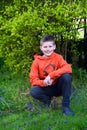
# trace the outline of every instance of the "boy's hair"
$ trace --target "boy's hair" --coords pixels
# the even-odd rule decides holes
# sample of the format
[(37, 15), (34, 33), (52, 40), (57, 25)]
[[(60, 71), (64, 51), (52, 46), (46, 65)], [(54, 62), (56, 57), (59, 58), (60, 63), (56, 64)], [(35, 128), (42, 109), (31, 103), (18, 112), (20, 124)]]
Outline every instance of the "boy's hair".
[(53, 36), (49, 35), (46, 35), (42, 37), (40, 41), (40, 45), (42, 45), (43, 42), (52, 41), (54, 45), (55, 43), (55, 41)]

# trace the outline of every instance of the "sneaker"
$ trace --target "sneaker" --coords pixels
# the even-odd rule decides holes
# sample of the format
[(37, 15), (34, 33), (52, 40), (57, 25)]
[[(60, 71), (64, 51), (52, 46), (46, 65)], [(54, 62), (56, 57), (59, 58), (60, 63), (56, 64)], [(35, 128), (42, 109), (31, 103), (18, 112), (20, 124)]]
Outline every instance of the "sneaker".
[(73, 112), (72, 111), (69, 107), (63, 107), (63, 115), (70, 116), (74, 116)]

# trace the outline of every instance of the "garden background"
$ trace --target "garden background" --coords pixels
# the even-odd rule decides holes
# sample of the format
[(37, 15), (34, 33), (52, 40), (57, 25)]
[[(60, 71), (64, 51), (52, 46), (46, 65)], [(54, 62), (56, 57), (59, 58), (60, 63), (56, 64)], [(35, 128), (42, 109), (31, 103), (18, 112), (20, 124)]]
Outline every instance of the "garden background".
[[(0, 3), (0, 129), (3, 130), (62, 130), (87, 130), (87, 88), (87, 25), (86, 27), (87, 22), (86, 18), (87, 14), (87, 1), (83, 0), (41, 0), (36, 0), (38, 1), (32, 0), (1, 0)], [(61, 98), (54, 99), (52, 108), (48, 109), (42, 109), (38, 106), (38, 102), (34, 103), (32, 97), (30, 97), (29, 93), (31, 86), (29, 82), (29, 73), (30, 69), (33, 59), (33, 55), (39, 51), (39, 42), (41, 37), (46, 34), (50, 34), (54, 36), (56, 40), (57, 47), (56, 52), (61, 53), (66, 61), (70, 63), (73, 69), (73, 87), (71, 99), (71, 106), (75, 114), (75, 117), (67, 117), (62, 116), (61, 103)], [(34, 111), (25, 109), (26, 102), (31, 102), (34, 107)], [(82, 29), (82, 34), (81, 32)]]

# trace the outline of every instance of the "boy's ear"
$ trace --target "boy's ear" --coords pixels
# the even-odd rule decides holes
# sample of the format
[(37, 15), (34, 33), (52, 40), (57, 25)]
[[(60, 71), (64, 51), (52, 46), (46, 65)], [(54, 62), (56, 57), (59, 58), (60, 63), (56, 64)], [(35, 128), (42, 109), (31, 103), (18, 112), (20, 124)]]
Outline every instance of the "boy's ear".
[(40, 51), (42, 49), (41, 45), (40, 47)]
[(56, 49), (56, 45), (54, 45), (54, 51)]

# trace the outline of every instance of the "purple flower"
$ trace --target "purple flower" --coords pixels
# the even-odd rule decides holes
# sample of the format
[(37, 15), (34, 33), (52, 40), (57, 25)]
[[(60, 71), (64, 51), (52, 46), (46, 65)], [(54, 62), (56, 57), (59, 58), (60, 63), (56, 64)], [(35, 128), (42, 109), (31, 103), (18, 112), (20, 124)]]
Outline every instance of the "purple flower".
[(28, 102), (26, 108), (30, 110), (30, 112), (33, 112), (34, 110), (34, 108), (30, 102)]
[(12, 124), (15, 126), (17, 126), (17, 123)]
[(38, 123), (38, 121), (35, 121), (34, 124), (37, 125)]
[(18, 130), (22, 130), (22, 128), (18, 128)]
[(59, 126), (60, 122), (60, 121), (58, 121), (57, 123)]
[(50, 127), (46, 130), (51, 130), (52, 128), (52, 126), (48, 126)]
[(2, 125), (4, 125), (5, 128), (7, 126), (7, 122), (6, 122)]
[(28, 106), (29, 108), (33, 106), (32, 105), (29, 101), (27, 104), (27, 108)]
[(70, 121), (68, 120), (63, 121), (66, 123), (67, 123)]
[(1, 95), (0, 97), (1, 101), (3, 97)]
[(48, 116), (48, 118), (52, 118), (52, 116)]

